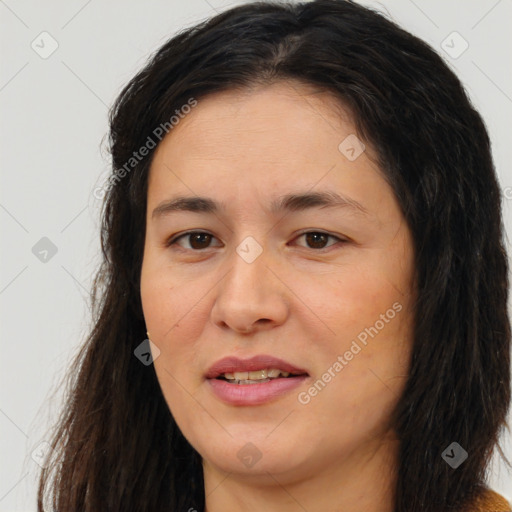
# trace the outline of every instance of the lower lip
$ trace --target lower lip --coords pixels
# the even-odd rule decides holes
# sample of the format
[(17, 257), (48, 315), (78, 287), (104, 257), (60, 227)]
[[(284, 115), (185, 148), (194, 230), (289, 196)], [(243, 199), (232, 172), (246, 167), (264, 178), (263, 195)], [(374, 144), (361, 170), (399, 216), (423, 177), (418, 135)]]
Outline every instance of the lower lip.
[(308, 378), (307, 374), (295, 377), (274, 379), (264, 383), (256, 384), (231, 384), (224, 380), (218, 379), (207, 379), (215, 395), (223, 401), (232, 405), (259, 405), (270, 401), (280, 397), (296, 388)]

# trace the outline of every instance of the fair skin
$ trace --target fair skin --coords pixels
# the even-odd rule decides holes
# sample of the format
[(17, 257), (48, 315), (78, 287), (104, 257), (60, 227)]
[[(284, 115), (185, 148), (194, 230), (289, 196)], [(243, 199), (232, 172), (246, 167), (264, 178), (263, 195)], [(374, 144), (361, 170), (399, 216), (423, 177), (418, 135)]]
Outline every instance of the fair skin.
[[(205, 98), (163, 139), (155, 153), (149, 176), (146, 236), (141, 278), (141, 293), (144, 315), (151, 341), (161, 352), (153, 363), (164, 397), (181, 431), (203, 459), (206, 511), (291, 512), (307, 511), (392, 512), (398, 443), (388, 419), (403, 390), (411, 355), (413, 283), (412, 237), (391, 189), (374, 162), (370, 146), (352, 162), (337, 146), (356, 130), (348, 114), (341, 116), (332, 96), (293, 82), (281, 82), (249, 91), (228, 91)], [(259, 354), (271, 354), (307, 371), (308, 377), (295, 389), (259, 405), (232, 405), (217, 398), (204, 375), (211, 365), (223, 357), (234, 355), (243, 359)], [(269, 204), (281, 195), (332, 191), (361, 206), (314, 207), (271, 213)], [(208, 197), (221, 204), (216, 212), (175, 211), (153, 216), (153, 210), (165, 201), (182, 195)], [(255, 239), (263, 252), (250, 264), (236, 250), (248, 236)], [(252, 466), (243, 463), (239, 453), (250, 442), (260, 457)], [(185, 236), (167, 248), (166, 240), (190, 230), (208, 233), (210, 237)], [(346, 354), (366, 329), (374, 328), (355, 355)], [(316, 393), (310, 389), (321, 378), (330, 381)], [(342, 356), (342, 370), (332, 367)], [(321, 377), (330, 369), (331, 378)]]

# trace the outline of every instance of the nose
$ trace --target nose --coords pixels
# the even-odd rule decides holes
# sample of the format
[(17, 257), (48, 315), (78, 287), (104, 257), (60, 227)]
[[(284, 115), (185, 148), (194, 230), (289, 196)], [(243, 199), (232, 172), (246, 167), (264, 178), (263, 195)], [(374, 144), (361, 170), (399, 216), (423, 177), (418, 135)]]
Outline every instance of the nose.
[(224, 329), (229, 328), (238, 333), (245, 334), (271, 329), (284, 323), (289, 313), (288, 301), (286, 296), (287, 288), (279, 278), (270, 256), (265, 251), (252, 262), (248, 262), (234, 250), (232, 254), (223, 272), (224, 276), (215, 289), (217, 293), (211, 313), (211, 317), (214, 324)]

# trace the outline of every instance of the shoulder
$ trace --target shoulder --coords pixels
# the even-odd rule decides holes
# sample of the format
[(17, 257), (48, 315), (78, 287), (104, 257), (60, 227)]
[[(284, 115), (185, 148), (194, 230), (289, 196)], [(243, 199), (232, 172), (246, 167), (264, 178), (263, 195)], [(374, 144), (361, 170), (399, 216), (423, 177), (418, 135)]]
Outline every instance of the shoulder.
[(495, 492), (489, 489), (484, 490), (480, 496), (474, 501), (472, 505), (468, 510), (468, 512), (512, 512), (512, 508), (510, 503), (502, 496)]

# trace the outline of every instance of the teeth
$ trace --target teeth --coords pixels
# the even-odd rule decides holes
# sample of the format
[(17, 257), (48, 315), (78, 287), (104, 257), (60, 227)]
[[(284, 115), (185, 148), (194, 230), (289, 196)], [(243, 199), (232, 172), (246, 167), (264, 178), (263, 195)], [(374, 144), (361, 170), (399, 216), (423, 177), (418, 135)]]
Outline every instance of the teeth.
[(263, 370), (265, 369), (262, 370), (249, 372), (248, 377), (249, 380), (259, 380), (266, 379), (267, 377), (267, 370)]
[(229, 381), (230, 383), (235, 384), (244, 384), (242, 385), (248, 384), (252, 384), (265, 383), (270, 381), (272, 379), (267, 379), (269, 378), (262, 380), (247, 380), (233, 381)]
[(290, 374), (290, 372), (282, 371), (278, 369), (262, 369), (257, 371), (245, 372), (235, 372), (231, 373), (227, 372), (224, 375), (225, 379), (229, 381), (244, 381), (240, 383), (244, 383), (266, 382), (271, 379), (276, 378), (280, 376), (284, 377), (288, 377)]

